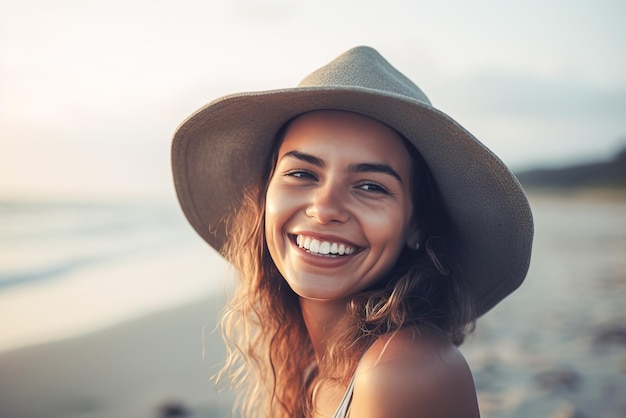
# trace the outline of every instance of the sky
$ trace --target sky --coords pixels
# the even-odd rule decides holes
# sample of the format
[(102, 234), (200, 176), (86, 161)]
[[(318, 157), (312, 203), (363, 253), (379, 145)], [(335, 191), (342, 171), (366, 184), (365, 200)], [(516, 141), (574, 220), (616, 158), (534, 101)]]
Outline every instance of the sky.
[(0, 0), (0, 198), (170, 198), (174, 197), (169, 158), (171, 137), (177, 126), (197, 108), (224, 94), (295, 86), (304, 76), (355, 45), (371, 45), (426, 92), (434, 106), (453, 117), (515, 170), (608, 158), (626, 144), (626, 2), (615, 0), (450, 1), (292, 0), (173, 1), (153, 0)]

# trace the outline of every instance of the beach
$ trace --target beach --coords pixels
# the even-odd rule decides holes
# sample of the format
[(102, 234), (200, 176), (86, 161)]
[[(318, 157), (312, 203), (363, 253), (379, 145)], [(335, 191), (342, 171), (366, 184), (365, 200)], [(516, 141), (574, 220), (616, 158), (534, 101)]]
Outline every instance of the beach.
[[(4, 418), (134, 417), (141, 418), (168, 416), (223, 417), (229, 416), (233, 397), (226, 392), (218, 394), (209, 379), (224, 356), (224, 350), (219, 333), (212, 333), (219, 304), (215, 299), (208, 297), (192, 304), (154, 314), (87, 335), (12, 351), (0, 355), (0, 416)], [(165, 415), (166, 411), (190, 411), (189, 415)]]
[[(137, 237), (134, 247), (138, 251), (146, 241), (154, 247), (149, 252), (139, 252), (132, 258), (72, 269), (59, 278), (42, 278), (0, 288), (1, 328), (30, 329), (30, 336), (16, 332), (0, 342), (0, 418), (49, 417), (78, 417), (93, 418), (181, 416), (200, 417), (231, 417), (232, 393), (218, 393), (210, 379), (225, 356), (219, 332), (214, 332), (223, 298), (224, 267), (207, 248), (196, 245), (199, 240), (177, 217), (183, 215), (168, 212), (143, 232), (157, 225), (168, 236), (160, 241), (152, 235), (148, 241)], [(626, 416), (626, 200), (622, 195), (606, 195), (537, 193), (530, 196), (536, 223), (536, 237), (529, 275), (520, 289), (479, 320), (476, 331), (461, 348), (474, 374), (482, 417), (619, 418)], [(54, 330), (46, 333), (46, 316), (55, 317), (55, 312), (32, 308), (34, 315), (24, 316), (29, 293), (40, 304), (56, 295), (56, 307), (69, 295), (82, 294), (85, 305), (49, 323)], [(120, 299), (120, 307), (100, 315), (106, 300), (70, 283), (93, 281), (89, 291), (95, 289), (112, 300), (126, 288), (135, 289)], [(106, 287), (94, 284), (114, 272), (123, 278)], [(84, 312), (89, 321), (77, 321), (78, 312)], [(205, 257), (205, 262), (198, 264), (197, 257)], [(137, 277), (137, 282), (129, 283), (129, 277)], [(11, 273), (11, 278), (27, 276)], [(154, 277), (160, 278), (156, 287)]]

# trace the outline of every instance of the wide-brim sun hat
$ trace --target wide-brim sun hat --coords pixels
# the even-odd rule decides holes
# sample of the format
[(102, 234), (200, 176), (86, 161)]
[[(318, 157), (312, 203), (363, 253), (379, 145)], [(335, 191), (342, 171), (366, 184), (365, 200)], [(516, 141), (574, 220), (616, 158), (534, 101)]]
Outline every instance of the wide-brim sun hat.
[(178, 199), (188, 220), (199, 235), (219, 252), (227, 240), (225, 221), (241, 204), (244, 189), (258, 185), (278, 131), (287, 122), (298, 115), (317, 110), (340, 110), (354, 112), (373, 118), (393, 128), (405, 137), (421, 154), (436, 184), (455, 233), (455, 239), (448, 244), (462, 272), (462, 277), (474, 301), (477, 315), (482, 315), (521, 285), (529, 268), (533, 234), (533, 222), (530, 206), (523, 190), (515, 177), (500, 159), (453, 119), (433, 106), (423, 92), (372, 48), (361, 46), (349, 50), (305, 78), (297, 87), (266, 91), (232, 94), (215, 100), (193, 114), (180, 125), (174, 135), (172, 147), (173, 176)]

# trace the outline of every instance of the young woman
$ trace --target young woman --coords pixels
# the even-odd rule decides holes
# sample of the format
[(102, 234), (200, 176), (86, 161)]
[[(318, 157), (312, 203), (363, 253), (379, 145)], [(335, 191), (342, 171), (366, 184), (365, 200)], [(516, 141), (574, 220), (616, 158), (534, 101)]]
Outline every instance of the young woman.
[(517, 288), (524, 279), (529, 265), (532, 239), (532, 217), (525, 195), (511, 172), (475, 138), (446, 115), (432, 107), (422, 91), (371, 48), (358, 46), (311, 74), (296, 88), (234, 95), (221, 98), (195, 113), (178, 128), (173, 145), (174, 178), (181, 206), (196, 231), (234, 266), (240, 280), (221, 321), (229, 352), (222, 374), (240, 389), (240, 414), (247, 417), (479, 417), (472, 375), (458, 348), (476, 319)]

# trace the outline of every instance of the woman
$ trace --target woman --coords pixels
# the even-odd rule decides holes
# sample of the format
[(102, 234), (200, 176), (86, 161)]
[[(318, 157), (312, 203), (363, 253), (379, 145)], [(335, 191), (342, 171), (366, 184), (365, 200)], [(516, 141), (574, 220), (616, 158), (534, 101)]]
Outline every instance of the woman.
[(181, 206), (195, 230), (236, 268), (240, 281), (221, 321), (229, 352), (222, 374), (242, 389), (240, 407), (243, 416), (286, 417), (479, 417), (473, 380), (465, 360), (457, 349), (476, 319), (517, 288), (526, 276), (531, 253), (532, 219), (527, 200), (513, 175), (488, 149), (446, 115), (432, 107), (422, 91), (371, 48), (358, 46), (311, 74), (296, 88), (228, 96), (213, 102), (190, 117), (178, 128), (173, 145), (174, 178)]

